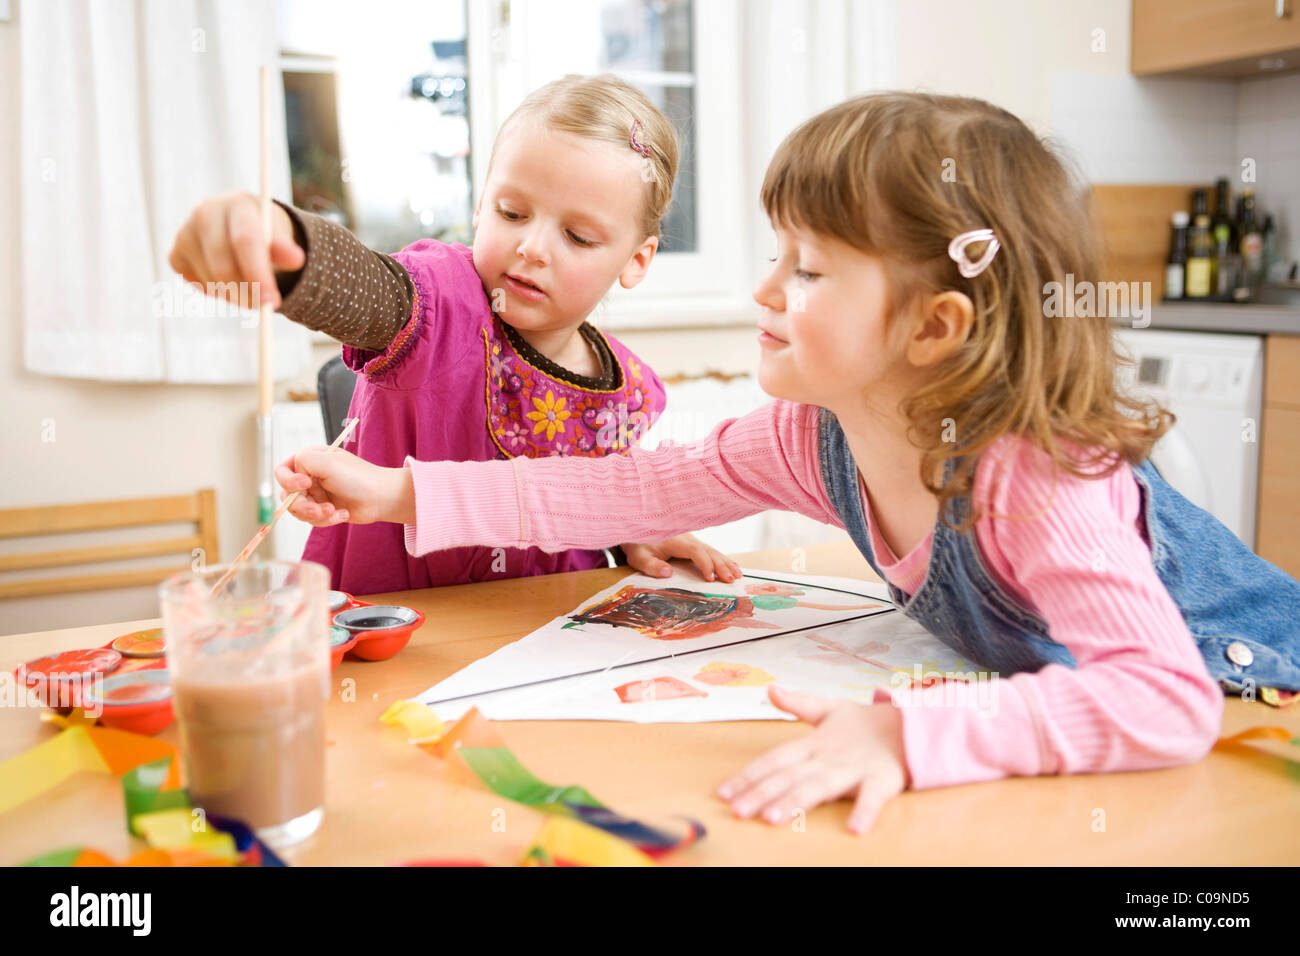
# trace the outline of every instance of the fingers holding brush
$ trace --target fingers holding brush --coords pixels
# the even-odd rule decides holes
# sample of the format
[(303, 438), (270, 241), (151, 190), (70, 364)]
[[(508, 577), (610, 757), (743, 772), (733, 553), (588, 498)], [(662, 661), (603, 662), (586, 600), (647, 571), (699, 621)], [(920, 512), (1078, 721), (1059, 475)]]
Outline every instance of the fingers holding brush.
[(282, 501), (295, 494), (299, 495), (289, 506), (289, 513), (318, 528), (343, 523), (365, 524), (388, 519), (382, 512), (382, 504), (386, 499), (392, 470), (374, 465), (343, 449), (321, 446), (312, 446), (300, 450), (276, 466), (273, 476), (282, 489)]
[(337, 506), (321, 483), (297, 468), (295, 461), (298, 456), (294, 455), (277, 465), (273, 476), (281, 487), (280, 502), (288, 502), (288, 513), (299, 519), (316, 527), (326, 527), (348, 521), (348, 510)]

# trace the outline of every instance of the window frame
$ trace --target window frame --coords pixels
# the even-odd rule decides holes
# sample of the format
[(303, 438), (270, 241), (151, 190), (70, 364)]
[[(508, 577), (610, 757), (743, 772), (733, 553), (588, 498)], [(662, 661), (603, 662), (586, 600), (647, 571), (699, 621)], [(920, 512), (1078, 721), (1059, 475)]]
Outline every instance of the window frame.
[[(592, 318), (605, 329), (643, 329), (691, 326), (742, 325), (752, 323), (745, 256), (749, 244), (736, 233), (747, 220), (743, 206), (742, 99), (740, 0), (692, 0), (692, 22), (697, 250), (658, 254), (643, 282), (631, 291), (615, 285)], [(473, 202), (480, 198), (496, 129), (529, 91), (568, 72), (581, 71), (565, 64), (565, 37), (572, 48), (575, 29), (571, 19), (557, 18), (544, 0), (469, 0), (467, 38)], [(631, 82), (656, 82), (666, 74), (613, 70)], [(598, 33), (598, 24), (585, 27)]]

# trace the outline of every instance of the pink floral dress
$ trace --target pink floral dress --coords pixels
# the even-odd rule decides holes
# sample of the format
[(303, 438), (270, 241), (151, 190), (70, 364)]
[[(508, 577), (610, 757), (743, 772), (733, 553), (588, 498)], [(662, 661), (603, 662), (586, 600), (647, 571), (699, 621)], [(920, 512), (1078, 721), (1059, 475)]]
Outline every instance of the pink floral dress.
[[(371, 463), (400, 468), (406, 459), (463, 461), (559, 455), (594, 457), (626, 452), (662, 413), (666, 399), (659, 378), (613, 337), (588, 328), (582, 332), (612, 372), (603, 383), (571, 374), (536, 354), (492, 312), (467, 246), (422, 239), (393, 256), (411, 276), (417, 294), (409, 322), (383, 352), (344, 346), (343, 361), (359, 375), (348, 416), (362, 419), (344, 447)], [(379, 522), (312, 529), (302, 557), (329, 567), (334, 588), (364, 594), (600, 567), (606, 564), (604, 552), (578, 550), (549, 554), (538, 549), (460, 548), (413, 557), (405, 550), (403, 525)], [(610, 527), (610, 546), (620, 542), (619, 528)]]

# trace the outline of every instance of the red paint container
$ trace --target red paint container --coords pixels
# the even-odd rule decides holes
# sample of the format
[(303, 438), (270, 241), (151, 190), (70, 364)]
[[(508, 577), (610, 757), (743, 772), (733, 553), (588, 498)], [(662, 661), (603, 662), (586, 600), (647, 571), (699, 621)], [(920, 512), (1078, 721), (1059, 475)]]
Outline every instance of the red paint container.
[(127, 658), (159, 659), (165, 656), (165, 646), (161, 628), (151, 628), (122, 635), (112, 641), (108, 646), (117, 651)]
[(362, 660), (375, 661), (388, 659), (405, 647), (414, 631), (424, 623), (425, 615), (415, 609), (394, 605), (372, 605), (357, 601), (357, 606), (340, 611), (333, 616), (333, 624), (347, 630), (356, 637), (356, 643), (351, 649), (352, 655)]
[(20, 686), (31, 688), (42, 704), (63, 714), (69, 713), (72, 708), (82, 706), (83, 692), (118, 669), (123, 660), (122, 653), (107, 647), (67, 651), (26, 662), (14, 672)]
[(88, 712), (100, 711), (99, 721), (103, 726), (148, 735), (159, 733), (173, 722), (172, 693), (168, 672), (164, 669), (152, 668), (111, 675), (97, 687), (93, 686), (83, 695), (84, 705)]
[(358, 637), (345, 628), (333, 624), (329, 630), (331, 670), (336, 669), (340, 664), (345, 654), (356, 645)]

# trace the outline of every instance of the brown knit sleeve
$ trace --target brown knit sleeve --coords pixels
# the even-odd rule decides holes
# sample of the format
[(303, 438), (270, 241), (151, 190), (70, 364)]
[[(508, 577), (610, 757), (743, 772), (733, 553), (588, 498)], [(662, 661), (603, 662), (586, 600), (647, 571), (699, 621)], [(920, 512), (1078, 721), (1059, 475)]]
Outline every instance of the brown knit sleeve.
[(390, 256), (368, 249), (346, 229), (326, 219), (279, 202), (294, 224), (295, 240), (306, 251), (305, 267), (293, 273), (277, 273), (276, 280), (283, 301), (278, 312), (310, 329), (322, 331), (347, 345), (382, 352), (409, 320), (414, 301), (414, 288), (408, 273)]

